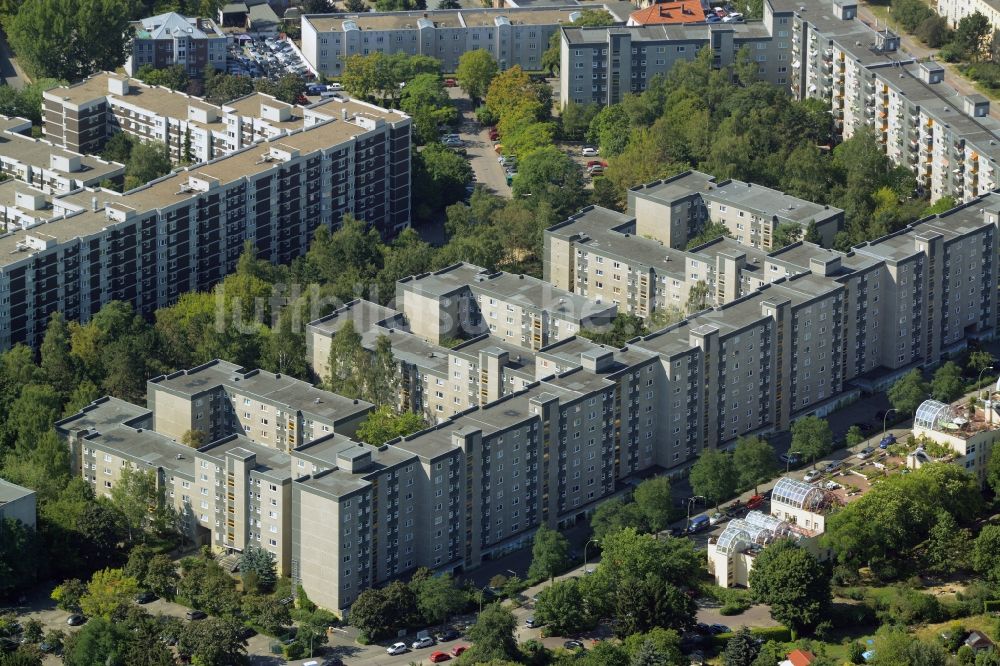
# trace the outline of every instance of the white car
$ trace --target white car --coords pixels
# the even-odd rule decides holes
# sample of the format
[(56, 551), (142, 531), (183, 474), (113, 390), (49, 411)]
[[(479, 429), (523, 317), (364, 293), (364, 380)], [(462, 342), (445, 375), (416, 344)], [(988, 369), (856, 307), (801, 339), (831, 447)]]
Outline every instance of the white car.
[(436, 644), (433, 638), (429, 636), (425, 636), (412, 643), (412, 649), (420, 649), (430, 647)]
[(400, 655), (410, 651), (406, 644), (401, 642), (398, 642), (386, 649), (388, 655)]
[(598, 156), (599, 152), (597, 148), (590, 147), (586, 147), (582, 149), (582, 156), (587, 157), (594, 157)]
[(816, 480), (822, 476), (822, 472), (817, 469), (813, 469), (805, 474), (804, 479), (808, 484)]
[(343, 88), (342, 84), (338, 83), (329, 83), (331, 84), (327, 84), (327, 89), (333, 91), (338, 91), (343, 90)]

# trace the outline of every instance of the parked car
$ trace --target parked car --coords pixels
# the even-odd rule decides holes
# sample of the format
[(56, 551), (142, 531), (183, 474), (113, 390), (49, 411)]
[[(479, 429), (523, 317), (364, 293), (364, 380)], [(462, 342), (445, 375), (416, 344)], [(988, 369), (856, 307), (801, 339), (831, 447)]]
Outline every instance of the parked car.
[(448, 653), (440, 651), (434, 651), (429, 657), (429, 661), (432, 663), (438, 663), (450, 660), (450, 656)]
[(725, 517), (723, 513), (719, 512), (714, 512), (709, 518), (709, 523), (712, 527), (722, 521)]
[(323, 661), (321, 666), (344, 666), (344, 663), (342, 659), (338, 657), (328, 657)]
[(490, 127), (488, 133), (489, 138), (492, 142), (498, 140), (499, 136), (499, 130), (495, 127)]
[(454, 656), (459, 656), (467, 650), (469, 646), (461, 645), (456, 645), (451, 649), (450, 653)]
[(501, 155), (498, 159), (498, 163), (502, 166), (516, 166), (516, 157), (509, 155)]
[(598, 148), (590, 147), (584, 147), (581, 152), (582, 156), (587, 157), (594, 157), (598, 156), (599, 152)]
[(136, 604), (146, 604), (151, 602), (157, 599), (157, 596), (151, 592), (147, 591), (143, 591), (136, 595), (135, 600)]
[(879, 449), (886, 449), (897, 441), (895, 436), (890, 433), (882, 438), (879, 444)]
[(447, 87), (456, 87), (457, 83), (456, 79), (452, 78), (445, 78), (444, 81), (444, 86)]
[(811, 483), (819, 479), (822, 475), (821, 471), (817, 469), (811, 469), (805, 474), (803, 478), (807, 483)]
[(702, 514), (692, 518), (688, 528), (688, 532), (693, 534), (702, 530), (710, 526), (710, 520), (708, 516), (704, 514)]
[(797, 452), (787, 452), (778, 457), (782, 462), (791, 465), (795, 465), (801, 463), (801, 455)]
[(334, 91), (342, 91), (344, 86), (340, 83), (329, 83), (331, 84), (327, 84), (327, 90)]
[(543, 624), (539, 621), (535, 621), (537, 620), (533, 617), (528, 617), (525, 622), (525, 626), (528, 628), (536, 628), (541, 626)]
[(563, 647), (568, 650), (572, 650), (583, 649), (584, 645), (581, 641), (577, 640), (567, 640), (563, 642)]
[(412, 643), (411, 646), (414, 649), (420, 649), (430, 647), (435, 645), (435, 640), (430, 636), (425, 636), (420, 638)]
[(515, 177), (517, 176), (517, 172), (516, 171), (510, 172), (512, 171), (508, 171), (506, 174), (506, 182), (508, 186), (512, 186), (512, 182)]
[(406, 644), (401, 642), (397, 642), (392, 645), (386, 650), (388, 655), (400, 655), (410, 651)]
[(826, 464), (823, 471), (828, 474), (835, 472), (841, 467), (842, 461), (838, 460), (834, 461), (831, 461)]
[(731, 518), (739, 515), (743, 513), (746, 509), (745, 505), (738, 499), (724, 509), (727, 516)]
[(81, 614), (71, 614), (67, 619), (67, 625), (72, 626), (79, 626), (84, 624), (87, 622), (87, 618)]
[(875, 448), (871, 446), (867, 446), (857, 453), (857, 459), (864, 460), (870, 457), (874, 452)]
[(710, 633), (717, 635), (717, 634), (728, 633), (732, 631), (730, 627), (722, 624), (712, 624), (709, 628)]
[(596, 165), (589, 167), (587, 171), (591, 176), (603, 174), (604, 169), (602, 165), (596, 163)]
[(208, 616), (204, 611), (198, 610), (193, 609), (186, 612), (185, 616), (187, 620), (200, 620), (204, 619)]
[(450, 627), (438, 633), (435, 637), (438, 642), (445, 642), (455, 640), (460, 637), (460, 633)]
[(758, 508), (766, 501), (767, 497), (761, 494), (756, 494), (747, 501), (746, 506), (747, 510), (754, 510)]

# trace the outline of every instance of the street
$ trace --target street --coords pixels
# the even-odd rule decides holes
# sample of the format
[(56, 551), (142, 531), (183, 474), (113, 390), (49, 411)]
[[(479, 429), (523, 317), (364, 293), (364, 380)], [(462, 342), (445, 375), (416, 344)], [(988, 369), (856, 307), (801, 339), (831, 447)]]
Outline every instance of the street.
[(4, 80), (6, 84), (16, 89), (21, 89), (28, 82), (27, 78), (17, 62), (12, 56), (10, 47), (7, 42), (6, 36), (0, 33), (0, 75)]
[(506, 175), (498, 160), (498, 156), (493, 147), (493, 142), (489, 139), (488, 128), (481, 126), (476, 119), (474, 109), (469, 99), (460, 87), (451, 87), (446, 89), (460, 114), (460, 138), (464, 141), (469, 161), (475, 175), (475, 182), (482, 185), (495, 194), (506, 197), (511, 197), (511, 189), (506, 182)]

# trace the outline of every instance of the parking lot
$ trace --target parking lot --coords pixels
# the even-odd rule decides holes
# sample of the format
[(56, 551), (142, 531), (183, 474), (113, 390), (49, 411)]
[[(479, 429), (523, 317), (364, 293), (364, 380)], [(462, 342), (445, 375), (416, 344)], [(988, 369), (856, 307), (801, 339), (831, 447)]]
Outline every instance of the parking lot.
[(259, 78), (268, 78), (276, 80), (289, 73), (307, 79), (315, 78), (290, 41), (273, 38), (257, 38), (252, 40), (239, 42), (235, 45), (230, 47), (227, 68), (229, 74)]

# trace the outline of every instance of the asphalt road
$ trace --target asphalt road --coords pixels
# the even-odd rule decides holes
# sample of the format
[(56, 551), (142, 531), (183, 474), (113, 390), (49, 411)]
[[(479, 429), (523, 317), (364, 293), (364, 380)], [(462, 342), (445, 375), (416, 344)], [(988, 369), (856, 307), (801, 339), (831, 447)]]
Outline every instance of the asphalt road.
[(458, 109), (461, 116), (459, 135), (465, 143), (468, 159), (475, 175), (475, 182), (484, 186), (494, 193), (506, 197), (511, 197), (511, 189), (507, 184), (504, 169), (499, 165), (497, 153), (493, 150), (493, 142), (489, 139), (488, 128), (481, 126), (477, 120), (470, 100), (459, 87), (446, 88), (449, 95)]
[(28, 79), (12, 55), (10, 48), (4, 35), (0, 32), (0, 75), (8, 85), (16, 89), (23, 88)]

